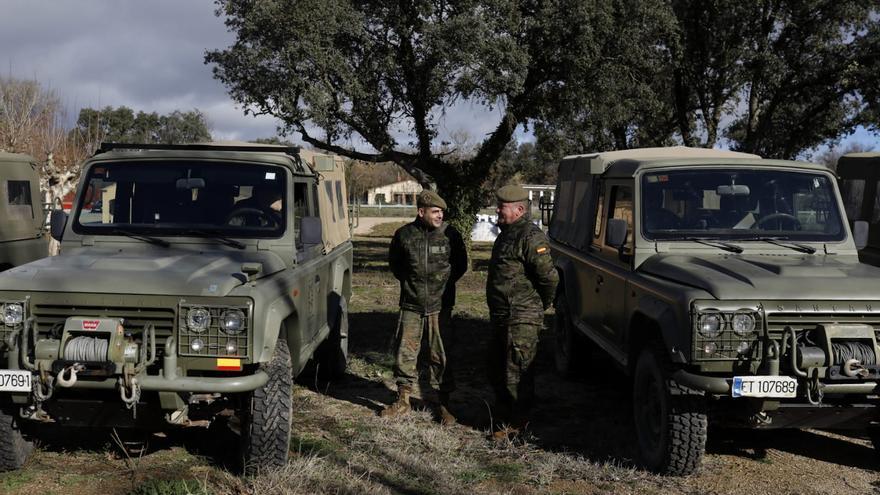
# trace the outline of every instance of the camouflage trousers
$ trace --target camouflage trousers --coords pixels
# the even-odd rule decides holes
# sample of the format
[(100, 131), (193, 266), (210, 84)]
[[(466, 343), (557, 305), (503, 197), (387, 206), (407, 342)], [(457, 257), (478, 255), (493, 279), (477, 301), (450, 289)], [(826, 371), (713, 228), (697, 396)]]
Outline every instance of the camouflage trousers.
[(404, 309), (400, 310), (399, 321), (395, 339), (395, 356), (394, 375), (397, 386), (411, 386), (419, 379), (418, 364), (420, 353), (427, 361), (427, 383), (422, 385), (423, 398), (431, 389), (448, 394), (455, 389), (452, 368), (448, 359), (447, 347), (452, 343), (453, 327), (450, 308), (444, 308), (441, 312), (425, 315)]
[(521, 423), (527, 420), (528, 414), (534, 401), (534, 365), (542, 325), (535, 323), (511, 323), (492, 319), (492, 336), (489, 352), (489, 379), (495, 393), (496, 402), (494, 416), (495, 424)]

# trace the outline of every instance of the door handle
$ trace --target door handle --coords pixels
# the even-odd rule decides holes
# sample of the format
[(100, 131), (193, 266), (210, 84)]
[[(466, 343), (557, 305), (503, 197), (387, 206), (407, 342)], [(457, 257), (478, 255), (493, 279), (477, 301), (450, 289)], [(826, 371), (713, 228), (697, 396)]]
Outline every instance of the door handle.
[(600, 274), (597, 278), (597, 285), (602, 286), (604, 282), (604, 279)]

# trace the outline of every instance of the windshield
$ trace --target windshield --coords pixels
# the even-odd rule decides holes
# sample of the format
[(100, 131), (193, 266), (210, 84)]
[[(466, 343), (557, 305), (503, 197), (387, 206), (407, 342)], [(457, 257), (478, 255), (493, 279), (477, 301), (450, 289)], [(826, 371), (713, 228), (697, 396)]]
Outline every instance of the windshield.
[(647, 239), (673, 239), (685, 237), (728, 239), (744, 239), (765, 237), (806, 241), (839, 241), (844, 239), (845, 233), (831, 181), (826, 174), (769, 170), (745, 170), (693, 169), (686, 171), (659, 172), (644, 174), (642, 181), (642, 230)]
[(151, 162), (102, 164), (91, 168), (85, 183), (87, 188), (79, 203), (74, 230), (80, 233), (99, 234), (137, 233), (159, 235), (222, 235), (234, 237), (278, 237), (283, 234), (285, 225), (285, 170), (280, 167), (244, 163), (236, 164), (212, 162), (181, 161), (177, 162)]

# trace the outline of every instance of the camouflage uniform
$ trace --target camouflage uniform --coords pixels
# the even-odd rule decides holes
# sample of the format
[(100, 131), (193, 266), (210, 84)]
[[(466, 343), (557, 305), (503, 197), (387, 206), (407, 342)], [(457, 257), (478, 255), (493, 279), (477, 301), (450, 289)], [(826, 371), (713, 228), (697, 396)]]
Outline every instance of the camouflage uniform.
[(500, 226), (501, 231), (494, 244), (489, 269), (486, 292), (493, 332), (489, 360), (489, 377), (496, 395), (496, 409), (495, 418), (498, 423), (513, 423), (519, 426), (524, 422), (534, 397), (534, 379), (532, 365), (536, 354), (540, 331), (543, 326), (544, 312), (551, 304), (555, 294), (558, 276), (551, 259), (548, 240), (542, 230), (523, 216), (512, 224)]
[(417, 363), (424, 334), (428, 344), (429, 374), (430, 385), (444, 394), (451, 392), (455, 386), (444, 343), (452, 339), (448, 334), (451, 329), (451, 310), (454, 303), (454, 289), (450, 289), (466, 270), (467, 257), (461, 235), (452, 227), (444, 223), (436, 229), (430, 229), (418, 219), (396, 231), (389, 252), (389, 264), (394, 276), (401, 282), (399, 322), (395, 340), (396, 354), (394, 373), (398, 388), (412, 386), (418, 378)]

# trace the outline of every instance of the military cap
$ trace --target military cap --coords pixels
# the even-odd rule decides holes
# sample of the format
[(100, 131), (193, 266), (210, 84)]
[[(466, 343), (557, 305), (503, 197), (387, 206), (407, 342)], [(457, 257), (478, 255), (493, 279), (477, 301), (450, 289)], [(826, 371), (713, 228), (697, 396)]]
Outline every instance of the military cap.
[(436, 192), (429, 190), (424, 190), (418, 195), (417, 202), (417, 207), (438, 207), (444, 210), (447, 210), (447, 204)]
[(504, 186), (497, 190), (496, 195), (498, 202), (507, 203), (525, 201), (529, 199), (528, 193), (522, 186), (510, 184)]

